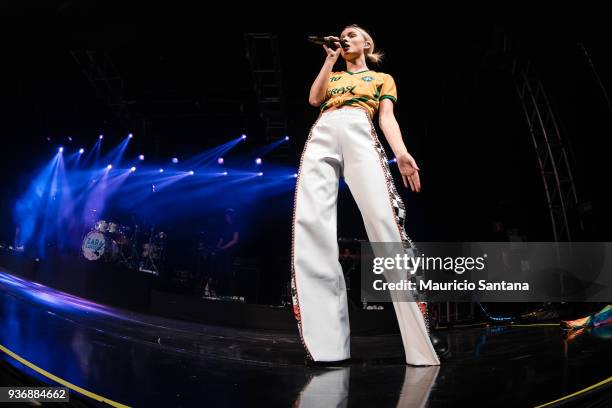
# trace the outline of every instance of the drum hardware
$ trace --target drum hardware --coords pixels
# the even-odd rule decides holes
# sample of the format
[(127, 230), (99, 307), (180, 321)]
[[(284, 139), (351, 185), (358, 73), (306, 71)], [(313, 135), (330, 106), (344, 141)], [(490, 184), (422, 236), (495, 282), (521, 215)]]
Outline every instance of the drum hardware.
[(108, 223), (104, 220), (98, 220), (95, 224), (94, 228), (95, 230), (100, 232), (105, 233), (108, 231)]
[(165, 246), (166, 233), (160, 230), (156, 235), (155, 230), (155, 226), (153, 225), (150, 232), (148, 243), (143, 244), (142, 260), (138, 269), (139, 271), (156, 275), (159, 275), (160, 266), (163, 259), (163, 255)]
[(155, 225), (152, 227), (140, 251), (139, 246), (141, 241), (140, 226), (134, 223), (133, 227), (127, 227), (116, 222), (99, 219), (94, 225), (84, 236), (81, 248), (82, 255), (86, 260), (120, 264), (124, 264), (131, 269), (158, 275), (164, 261), (165, 250), (167, 235), (166, 231), (156, 231)]
[[(81, 248), (83, 256), (90, 261), (100, 261), (117, 263), (126, 265), (132, 269), (137, 269), (140, 256), (137, 250), (137, 242), (139, 233), (139, 229), (138, 225), (134, 225), (134, 229), (112, 221), (100, 220), (96, 221), (93, 228), (85, 234)], [(133, 235), (129, 233), (133, 231)]]

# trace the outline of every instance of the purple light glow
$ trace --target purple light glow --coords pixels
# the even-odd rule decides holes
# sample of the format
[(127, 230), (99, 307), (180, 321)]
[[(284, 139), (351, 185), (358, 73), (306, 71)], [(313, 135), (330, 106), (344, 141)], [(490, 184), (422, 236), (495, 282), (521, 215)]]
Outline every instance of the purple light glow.
[(259, 165), (262, 163), (262, 159), (260, 158), (256, 158), (255, 161), (256, 164)]
[(221, 158), (218, 158), (217, 163), (221, 165), (225, 162), (224, 161), (223, 157), (219, 157)]
[(16, 292), (19, 292), (28, 298), (40, 304), (62, 309), (67, 310), (79, 311), (86, 313), (96, 313), (101, 315), (110, 316), (119, 319), (128, 321), (133, 320), (114, 309), (76, 296), (61, 292), (37, 283), (27, 281), (0, 271), (0, 283), (6, 286), (1, 289), (11, 289)]

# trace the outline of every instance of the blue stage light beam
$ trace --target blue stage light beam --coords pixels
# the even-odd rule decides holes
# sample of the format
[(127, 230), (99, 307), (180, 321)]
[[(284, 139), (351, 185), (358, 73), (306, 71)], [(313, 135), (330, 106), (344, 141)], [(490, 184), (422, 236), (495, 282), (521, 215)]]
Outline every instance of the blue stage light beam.
[(183, 163), (189, 168), (196, 168), (204, 164), (212, 163), (217, 160), (217, 164), (220, 158), (232, 149), (237, 146), (240, 142), (244, 140), (242, 137), (239, 137), (217, 146), (206, 150), (196, 155), (191, 157)]
[(98, 137), (93, 147), (88, 151), (86, 156), (84, 160), (83, 161), (83, 166), (87, 166), (94, 157), (95, 159), (94, 164), (92, 165), (97, 166), (99, 162), (99, 160), (102, 141), (102, 138)]
[(29, 245), (32, 241), (35, 230), (39, 228), (46, 204), (46, 200), (49, 195), (52, 178), (60, 159), (59, 151), (50, 162), (46, 165), (33, 177), (27, 190), (17, 199), (13, 213), (14, 220), (19, 232), (17, 235), (15, 245), (20, 246)]
[(251, 156), (255, 156), (260, 158), (264, 156), (277, 148), (281, 145), (288, 142), (289, 138), (290, 137), (286, 136), (282, 138), (274, 141), (264, 146), (259, 148), (252, 151)]
[(131, 138), (128, 136), (117, 146), (112, 149), (104, 156), (103, 160), (114, 165), (115, 166), (119, 166)]

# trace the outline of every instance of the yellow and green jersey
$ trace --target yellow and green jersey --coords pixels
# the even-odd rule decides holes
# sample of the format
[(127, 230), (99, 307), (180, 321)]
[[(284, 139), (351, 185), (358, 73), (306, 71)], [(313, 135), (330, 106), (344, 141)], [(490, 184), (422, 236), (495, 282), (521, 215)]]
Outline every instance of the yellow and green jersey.
[(380, 101), (387, 98), (391, 100), (395, 103), (397, 100), (397, 93), (395, 83), (392, 76), (385, 73), (368, 70), (356, 72), (345, 71), (331, 72), (327, 90), (325, 100), (320, 106), (321, 112), (325, 111), (333, 106), (337, 107), (347, 105), (360, 107), (366, 109), (372, 118), (378, 110)]

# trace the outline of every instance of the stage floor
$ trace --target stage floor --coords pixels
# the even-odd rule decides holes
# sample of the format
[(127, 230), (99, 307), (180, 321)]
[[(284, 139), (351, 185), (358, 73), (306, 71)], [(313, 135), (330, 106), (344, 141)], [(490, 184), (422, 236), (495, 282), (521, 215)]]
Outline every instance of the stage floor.
[[(2, 358), (28, 375), (44, 379), (35, 369), (41, 369), (111, 402), (140, 407), (260, 406), (373, 406), (377, 407), (406, 406), (534, 406), (557, 399), (609, 378), (612, 371), (612, 342), (609, 329), (588, 331), (570, 341), (565, 340), (558, 325), (531, 325), (508, 327), (468, 327), (440, 331), (451, 344), (452, 356), (439, 367), (411, 367), (403, 363), (403, 350), (399, 334), (352, 336), (351, 347), (354, 363), (340, 369), (304, 367), (304, 355), (297, 333), (236, 329), (171, 320), (105, 307), (16, 277), (0, 269), (0, 341)], [(27, 361), (25, 365), (16, 361), (15, 354)]]

